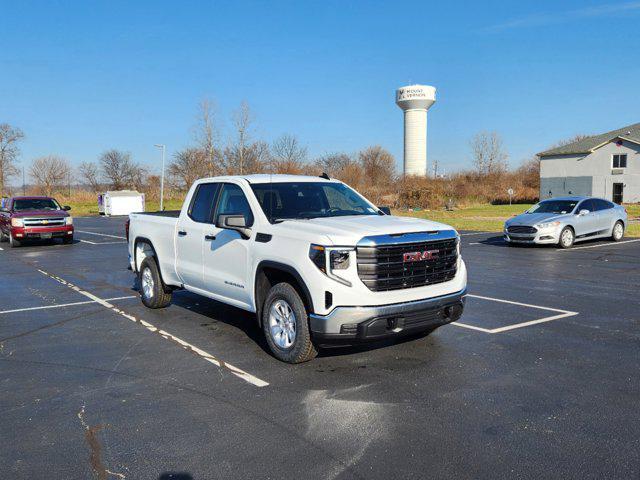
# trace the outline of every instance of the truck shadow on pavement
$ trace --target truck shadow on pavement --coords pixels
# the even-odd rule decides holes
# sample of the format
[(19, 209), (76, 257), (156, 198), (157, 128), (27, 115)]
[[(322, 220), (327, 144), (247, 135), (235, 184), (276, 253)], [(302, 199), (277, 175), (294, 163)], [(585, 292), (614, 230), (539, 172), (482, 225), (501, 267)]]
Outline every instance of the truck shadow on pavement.
[[(185, 291), (179, 291), (174, 293), (171, 305), (200, 315), (207, 318), (198, 319), (200, 327), (205, 329), (210, 333), (215, 333), (225, 326), (231, 326), (245, 334), (248, 339), (252, 341), (271, 357), (273, 356), (253, 313), (195, 294)], [(351, 345), (320, 346), (318, 358), (332, 357), (357, 354), (417, 340), (428, 336), (432, 331), (409, 334), (403, 336), (367, 343)], [(220, 333), (226, 333), (223, 329)]]

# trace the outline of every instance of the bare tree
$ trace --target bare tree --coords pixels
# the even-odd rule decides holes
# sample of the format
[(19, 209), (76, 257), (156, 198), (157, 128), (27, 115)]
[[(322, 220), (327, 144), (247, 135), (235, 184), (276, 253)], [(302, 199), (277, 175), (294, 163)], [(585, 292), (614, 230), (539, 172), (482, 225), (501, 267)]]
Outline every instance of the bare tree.
[(102, 175), (115, 191), (125, 188), (132, 188), (141, 189), (144, 185), (146, 177), (148, 173), (146, 169), (138, 164), (132, 161), (129, 153), (112, 149), (103, 153), (99, 159), (100, 167)]
[(199, 148), (188, 148), (183, 150), (176, 152), (168, 168), (168, 172), (174, 184), (177, 188), (185, 190), (189, 188), (197, 179), (211, 175), (210, 170), (210, 164), (207, 160), (207, 152)]
[(550, 149), (552, 148), (556, 148), (570, 144), (584, 139), (590, 137), (590, 135), (582, 134), (577, 134), (573, 136), (559, 141), (550, 147)]
[(190, 158), (192, 162), (196, 160), (206, 163), (206, 171), (199, 166), (197, 167), (198, 171), (203, 171), (207, 173), (201, 176), (213, 176), (221, 172), (220, 162), (221, 158), (218, 146), (220, 138), (219, 131), (217, 127), (215, 115), (215, 104), (210, 100), (205, 98), (200, 102), (195, 131), (195, 139), (200, 149), (203, 151), (204, 155)]
[(307, 156), (307, 148), (301, 145), (296, 137), (288, 134), (284, 134), (273, 142), (271, 149), (271, 153), (273, 165), (273, 170), (278, 173), (284, 173), (299, 174), (303, 171)]
[(357, 188), (363, 180), (363, 171), (360, 163), (345, 153), (331, 153), (323, 156), (315, 160), (314, 165), (317, 173), (325, 173), (332, 177), (336, 178), (352, 186)]
[(71, 172), (71, 168), (67, 160), (61, 157), (52, 155), (41, 157), (34, 160), (30, 168), (30, 175), (34, 181), (35, 185), (48, 196), (52, 195), (55, 191), (63, 187), (69, 181)]
[(388, 185), (392, 182), (395, 175), (395, 158), (386, 150), (380, 146), (373, 146), (365, 149), (358, 153), (359, 160), (364, 172), (365, 178), (367, 182), (377, 186), (384, 186)]
[(0, 124), (0, 193), (4, 192), (6, 182), (10, 177), (18, 174), (18, 169), (15, 164), (16, 159), (19, 153), (19, 149), (17, 143), (24, 138), (24, 134), (21, 130), (6, 123)]
[(92, 162), (82, 162), (78, 168), (78, 172), (82, 181), (91, 188), (91, 190), (95, 193), (99, 192), (101, 188), (99, 177), (99, 169), (96, 163)]
[(474, 136), (470, 142), (470, 146), (472, 150), (474, 166), (478, 174), (485, 175), (505, 172), (506, 168), (506, 161), (508, 156), (504, 149), (502, 140), (500, 136), (497, 132), (480, 132)]
[(247, 103), (243, 101), (238, 109), (233, 116), (233, 121), (237, 136), (235, 142), (231, 149), (235, 151), (235, 156), (237, 163), (237, 170), (240, 175), (244, 173), (248, 145), (250, 144), (251, 129), (253, 121), (253, 116)]
[(240, 172), (249, 173), (262, 173), (268, 171), (271, 160), (269, 145), (263, 141), (259, 141), (242, 146), (237, 144), (226, 147), (223, 154), (226, 172), (228, 174), (239, 174)]

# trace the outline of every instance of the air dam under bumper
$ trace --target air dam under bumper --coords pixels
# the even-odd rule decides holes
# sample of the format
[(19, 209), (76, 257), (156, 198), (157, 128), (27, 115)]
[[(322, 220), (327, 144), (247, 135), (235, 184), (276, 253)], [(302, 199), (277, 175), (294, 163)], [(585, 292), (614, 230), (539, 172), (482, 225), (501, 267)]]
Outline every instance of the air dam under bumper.
[(409, 302), (377, 306), (359, 307), (336, 307), (329, 315), (310, 314), (310, 326), (315, 341), (319, 343), (346, 343), (376, 340), (424, 331), (458, 320), (462, 314), (467, 289), (454, 293), (438, 297)]

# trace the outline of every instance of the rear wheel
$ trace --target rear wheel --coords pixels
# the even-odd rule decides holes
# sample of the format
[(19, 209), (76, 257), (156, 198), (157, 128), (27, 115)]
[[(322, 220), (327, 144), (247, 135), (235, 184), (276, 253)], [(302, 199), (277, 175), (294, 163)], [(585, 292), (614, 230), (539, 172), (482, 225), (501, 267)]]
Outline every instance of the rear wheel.
[(9, 243), (11, 248), (21, 247), (21, 241), (17, 240), (12, 234), (9, 234)]
[(143, 261), (140, 267), (138, 277), (142, 303), (149, 308), (155, 309), (160, 308), (164, 308), (170, 304), (172, 295), (164, 285), (160, 276), (158, 267), (154, 257), (146, 257)]
[(9, 239), (8, 238), (6, 234), (1, 230), (0, 231), (0, 243), (5, 242)]
[(617, 221), (614, 226), (612, 230), (612, 240), (616, 242), (621, 240), (623, 238), (624, 234), (624, 225), (621, 221)]
[(312, 359), (318, 354), (311, 340), (307, 311), (302, 300), (296, 290), (290, 284), (282, 282), (271, 288), (265, 301), (262, 316), (262, 322), (263, 332), (270, 349), (275, 357), (284, 362), (295, 364), (304, 362)]
[(571, 227), (565, 227), (561, 232), (559, 242), (559, 246), (564, 249), (567, 249), (572, 247), (574, 243), (575, 239), (575, 233)]

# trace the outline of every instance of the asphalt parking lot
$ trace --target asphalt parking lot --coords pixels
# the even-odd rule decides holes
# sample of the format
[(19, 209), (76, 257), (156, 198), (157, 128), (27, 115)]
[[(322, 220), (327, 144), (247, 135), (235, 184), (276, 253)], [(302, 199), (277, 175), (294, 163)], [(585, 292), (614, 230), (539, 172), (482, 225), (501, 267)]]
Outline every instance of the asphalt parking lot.
[(640, 478), (640, 240), (583, 243), (568, 251), (551, 248), (509, 248), (496, 233), (464, 233), (462, 249), (469, 271), (469, 295), (466, 312), (458, 324), (443, 327), (426, 337), (364, 347), (325, 350), (316, 360), (293, 367), (270, 357), (250, 314), (186, 292), (176, 293), (169, 309), (151, 311), (142, 306), (134, 289), (134, 275), (128, 270), (122, 218), (76, 218), (76, 244), (32, 245), (13, 250), (1, 243), (2, 287), (0, 295), (0, 443), (0, 470), (5, 478), (190, 479), (229, 478), (459, 478)]

